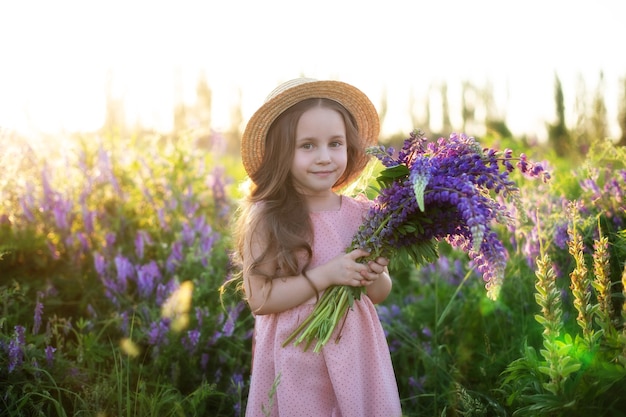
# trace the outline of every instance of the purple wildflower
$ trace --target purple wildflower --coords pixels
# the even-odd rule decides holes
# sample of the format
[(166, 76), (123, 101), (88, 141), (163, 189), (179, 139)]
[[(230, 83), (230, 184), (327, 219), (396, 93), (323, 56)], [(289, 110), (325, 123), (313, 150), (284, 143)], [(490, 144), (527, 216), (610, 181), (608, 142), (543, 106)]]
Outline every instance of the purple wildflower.
[(157, 211), (157, 216), (159, 221), (159, 225), (162, 230), (166, 231), (170, 231), (170, 227), (169, 223), (166, 218), (165, 210), (163, 208), (159, 208)]
[(38, 334), (39, 331), (41, 326), (41, 322), (43, 311), (44, 306), (41, 300), (43, 297), (43, 292), (39, 291), (38, 293), (37, 291), (37, 296), (35, 308), (34, 312), (33, 333), (34, 334)]
[(183, 244), (179, 241), (172, 243), (171, 252), (166, 261), (166, 269), (169, 273), (173, 273), (182, 261), (183, 259)]
[(59, 230), (64, 231), (69, 231), (71, 222), (71, 215), (73, 207), (73, 201), (68, 199), (68, 200), (59, 199), (56, 203), (52, 205), (52, 209), (54, 218), (57, 226)]
[(156, 262), (153, 260), (148, 263), (148, 264), (140, 266), (137, 270), (137, 289), (140, 296), (145, 299), (149, 298), (155, 290), (157, 282), (161, 277), (161, 273)]
[(220, 166), (221, 167), (215, 167), (211, 175), (209, 175), (207, 181), (207, 185), (211, 188), (217, 213), (221, 217), (227, 215), (229, 206), (228, 203), (225, 186), (225, 183), (222, 179), (224, 175), (224, 168)]
[(147, 232), (139, 230), (136, 234), (134, 244), (135, 242), (135, 253), (138, 259), (141, 260), (144, 258), (145, 246), (146, 244), (150, 245), (152, 242)]
[(194, 201), (193, 194), (193, 190), (190, 185), (185, 192), (184, 196), (183, 205), (183, 212), (186, 218), (192, 218), (195, 214), (199, 207), (199, 203), (196, 201)]
[(201, 370), (206, 371), (209, 359), (209, 355), (207, 353), (203, 353), (201, 356), (200, 361)]
[(229, 337), (233, 335), (236, 321), (245, 305), (243, 303), (239, 303), (234, 307), (229, 309), (229, 313), (227, 318), (223, 325), (222, 332), (223, 335)]
[(45, 349), (46, 362), (49, 368), (53, 366), (54, 354), (56, 352), (56, 348), (52, 347), (53, 346), (48, 345)]
[[(390, 257), (399, 249), (407, 249), (433, 241), (444, 240), (466, 252), (485, 280), (489, 289), (496, 290), (503, 276), (507, 254), (505, 248), (491, 228), (492, 223), (511, 222), (512, 216), (491, 194), (500, 194), (504, 197), (518, 199), (518, 188), (507, 176), (513, 168), (511, 151), (499, 152), (492, 149), (482, 149), (474, 139), (463, 134), (453, 134), (447, 139), (441, 138), (435, 142), (428, 142), (421, 134), (414, 132), (406, 141), (396, 160), (383, 149), (371, 151), (387, 168), (379, 178), (381, 189), (353, 243), (353, 247), (363, 247), (376, 255)], [(523, 169), (536, 176), (544, 172), (524, 156), (519, 158)], [(423, 260), (414, 252), (417, 263)]]
[(193, 330), (189, 330), (186, 335), (182, 340), (183, 347), (187, 350), (188, 353), (193, 354), (196, 349), (200, 339), (201, 334), (199, 330), (195, 329)]
[(195, 313), (197, 324), (198, 327), (201, 328), (203, 324), (204, 318), (209, 316), (209, 312), (207, 308), (205, 307), (195, 307)]
[(83, 202), (81, 212), (82, 210), (82, 216), (85, 232), (89, 235), (93, 234), (94, 230), (94, 224), (96, 216), (96, 212), (89, 209), (86, 203)]
[(8, 357), (9, 361), (8, 368), (8, 372), (11, 373), (17, 368), (23, 364), (24, 358), (24, 354), (23, 350), (25, 346), (25, 328), (19, 324), (14, 327), (14, 337), (10, 341), (8, 347)]
[(169, 329), (170, 319), (166, 318), (159, 319), (159, 321), (151, 323), (149, 332), (148, 333), (148, 343), (152, 345), (157, 346), (162, 345), (167, 343), (167, 336)]
[(156, 305), (161, 306), (168, 298), (179, 286), (179, 285), (176, 279), (172, 278), (166, 284), (160, 283), (157, 284), (156, 293)]
[(34, 212), (36, 211), (35, 207), (34, 188), (33, 184), (30, 182), (28, 182), (25, 187), (25, 192), (21, 197), (19, 202), (24, 216), (28, 222), (34, 222), (35, 220)]
[[(127, 311), (124, 311), (119, 314), (119, 318), (121, 319), (120, 325), (120, 329), (123, 333), (127, 333), (129, 329), (129, 322), (130, 324), (129, 316)], [(114, 299), (117, 300), (117, 298)], [(116, 302), (119, 303), (119, 301)]]
[(106, 262), (104, 256), (97, 252), (95, 252), (93, 256), (94, 260), (94, 266), (96, 271), (100, 277), (104, 277), (106, 274), (105, 275), (106, 269)]
[(116, 266), (117, 272), (117, 281), (118, 287), (117, 289), (119, 293), (125, 292), (127, 288), (127, 283), (129, 278), (132, 278), (135, 272), (135, 268), (128, 258), (121, 255), (117, 255), (114, 260)]
[(107, 152), (101, 145), (98, 154), (98, 170), (100, 173), (99, 181), (102, 183), (109, 182), (113, 187), (113, 188), (118, 195), (122, 195), (122, 191), (118, 181), (113, 171), (113, 165), (109, 156)]

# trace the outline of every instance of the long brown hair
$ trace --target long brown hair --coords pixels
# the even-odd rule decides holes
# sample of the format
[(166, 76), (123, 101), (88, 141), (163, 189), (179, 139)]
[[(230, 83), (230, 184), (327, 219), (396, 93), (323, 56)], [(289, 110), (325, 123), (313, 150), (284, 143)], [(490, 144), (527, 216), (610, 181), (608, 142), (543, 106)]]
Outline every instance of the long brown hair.
[[(251, 262), (248, 271), (241, 271), (238, 278), (242, 278), (244, 272), (262, 275), (270, 285), (273, 278), (297, 275), (307, 268), (312, 256), (311, 244), (312, 236), (312, 229), (305, 200), (294, 186), (290, 172), (295, 150), (295, 140), (297, 124), (303, 113), (312, 108), (319, 106), (337, 111), (343, 118), (346, 130), (347, 154), (347, 168), (334, 186), (335, 190), (346, 185), (346, 181), (365, 168), (369, 158), (365, 155), (354, 118), (343, 106), (333, 100), (317, 98), (300, 101), (282, 113), (272, 124), (267, 134), (263, 162), (260, 169), (251, 176), (252, 184), (248, 194), (241, 203), (236, 219), (234, 234), (236, 245), (235, 261), (241, 266), (244, 244), (251, 242), (256, 233), (267, 241), (267, 245), (262, 254)], [(271, 277), (256, 268), (270, 257), (277, 262), (278, 270)]]

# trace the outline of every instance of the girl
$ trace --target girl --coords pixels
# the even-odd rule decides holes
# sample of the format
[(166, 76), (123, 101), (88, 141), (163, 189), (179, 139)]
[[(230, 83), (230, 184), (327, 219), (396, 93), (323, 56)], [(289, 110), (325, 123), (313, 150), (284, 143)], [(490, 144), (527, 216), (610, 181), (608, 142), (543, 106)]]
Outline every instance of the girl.
[[(367, 264), (359, 263), (358, 259), (369, 254), (361, 249), (345, 253), (368, 208), (369, 201), (340, 195), (337, 191), (357, 178), (369, 161), (363, 149), (376, 143), (379, 131), (378, 115), (372, 103), (360, 90), (343, 82), (296, 79), (279, 86), (251, 118), (242, 137), (242, 162), (252, 182), (250, 192), (240, 208), (235, 233), (246, 299), (255, 317), (252, 373), (246, 416), (397, 417), (401, 415), (399, 396), (387, 344), (374, 304), (385, 300), (392, 288), (385, 258), (380, 258)], [(323, 291), (334, 285), (366, 286), (366, 292), (348, 313), (342, 326), (338, 326), (330, 342), (318, 353), (303, 350), (302, 346), (282, 345), (285, 340), (312, 311), (316, 301)]]

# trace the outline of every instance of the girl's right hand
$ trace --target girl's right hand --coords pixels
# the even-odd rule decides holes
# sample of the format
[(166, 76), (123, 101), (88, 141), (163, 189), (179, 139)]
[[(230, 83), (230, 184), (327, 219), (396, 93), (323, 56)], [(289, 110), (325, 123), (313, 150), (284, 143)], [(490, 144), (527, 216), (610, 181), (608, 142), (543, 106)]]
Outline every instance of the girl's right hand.
[(318, 281), (322, 284), (317, 287), (326, 288), (334, 285), (359, 286), (367, 285), (369, 281), (364, 279), (364, 275), (370, 272), (369, 265), (358, 262), (358, 259), (369, 256), (369, 252), (361, 249), (357, 249), (348, 253), (340, 255), (332, 259), (325, 264), (319, 266), (307, 272), (309, 276), (315, 276)]

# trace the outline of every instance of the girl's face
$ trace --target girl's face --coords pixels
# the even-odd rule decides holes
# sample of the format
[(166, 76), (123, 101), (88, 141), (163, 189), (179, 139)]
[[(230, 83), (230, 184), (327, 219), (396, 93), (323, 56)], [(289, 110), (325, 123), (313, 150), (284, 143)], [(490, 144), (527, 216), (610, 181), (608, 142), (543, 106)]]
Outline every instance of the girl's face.
[(341, 114), (334, 110), (322, 107), (315, 107), (303, 112), (297, 124), (296, 131), (294, 156), (291, 167), (291, 174), (296, 188), (305, 195), (319, 195), (331, 192), (333, 186), (345, 171), (347, 163), (347, 142), (345, 125)]

